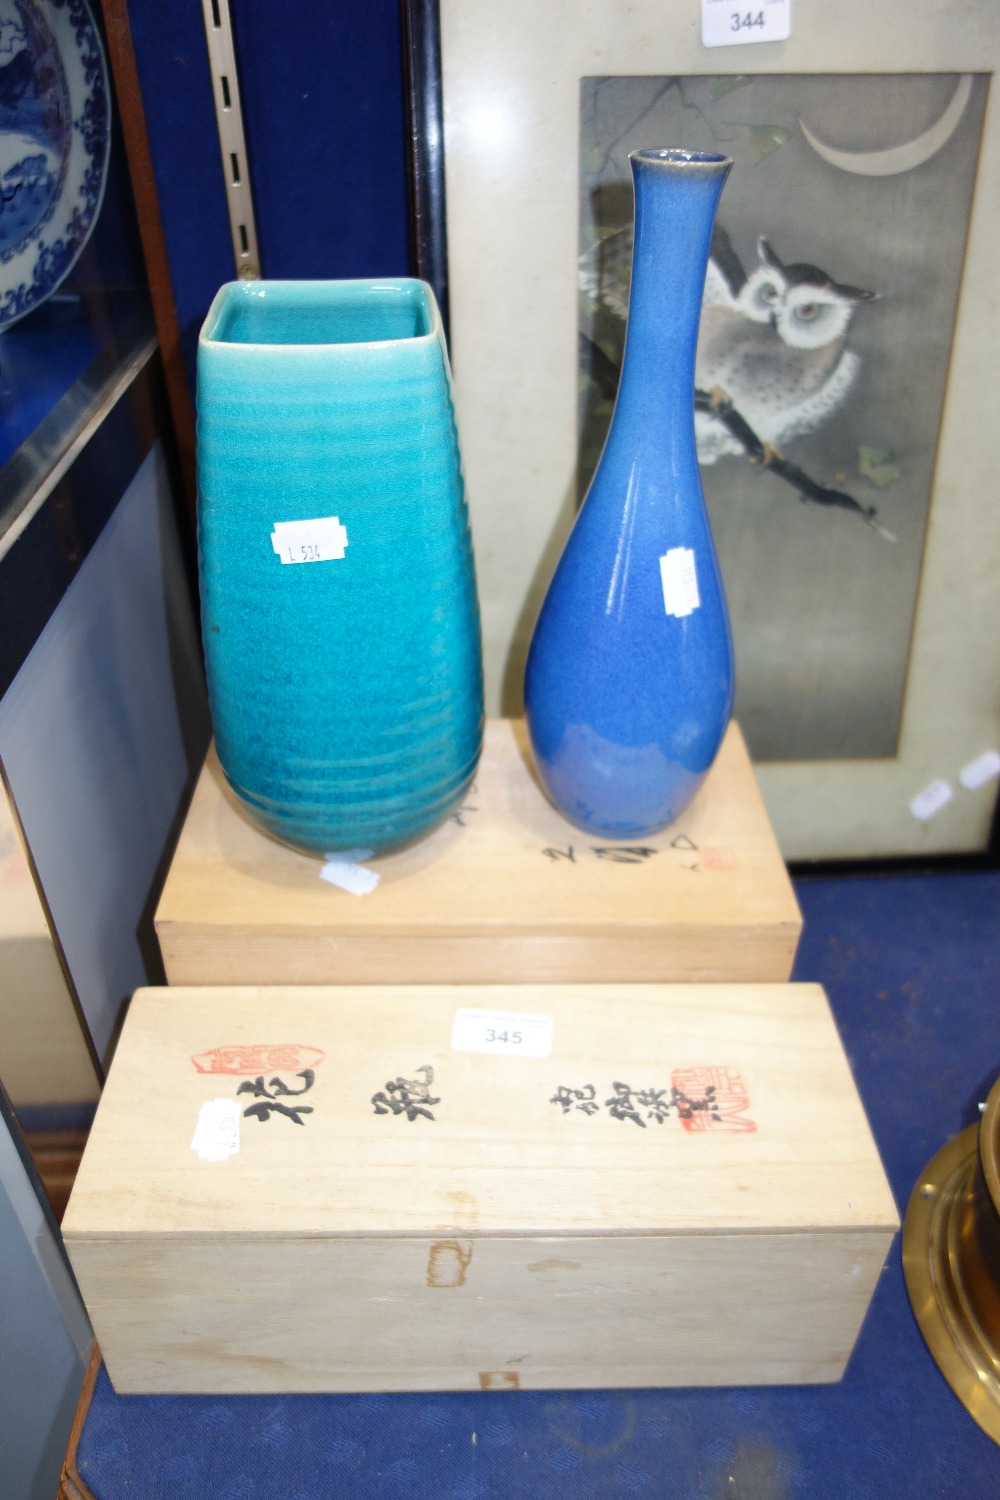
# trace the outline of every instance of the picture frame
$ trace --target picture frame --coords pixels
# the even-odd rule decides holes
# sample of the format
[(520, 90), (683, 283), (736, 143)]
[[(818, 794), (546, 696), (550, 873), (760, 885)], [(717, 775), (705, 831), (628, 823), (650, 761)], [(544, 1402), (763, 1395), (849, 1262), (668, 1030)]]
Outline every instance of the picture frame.
[(449, 331), (449, 301), (447, 277), (447, 246), (440, 20), (438, 0), (401, 0), (401, 34), (407, 149), (407, 177), (410, 265), (412, 274), (428, 282), (434, 290), (446, 336)]
[[(998, 306), (991, 243), (1000, 218), (1000, 122), (992, 80), (1000, 50), (1000, 19), (983, 11), (948, 12), (942, 0), (895, 0), (874, 10), (859, 0), (832, 0), (824, 7), (795, 9), (789, 41), (707, 49), (701, 44), (698, 6), (687, 0), (533, 8), (524, 0), (498, 7), (439, 0), (441, 91), (447, 210), (447, 277), (457, 406), (477, 557), (490, 713), (518, 714), (524, 659), (537, 611), (578, 506), (578, 295), (581, 79), (596, 78), (975, 74), (983, 78), (981, 132), (926, 525), (920, 557), (894, 754), (757, 760), (758, 775), (784, 855), (792, 861), (874, 860), (981, 853), (990, 845), (998, 782), (988, 771), (1000, 741), (1000, 590), (994, 585), (1000, 553), (1000, 509), (992, 501), (991, 376)], [(892, 144), (892, 118), (885, 119), (886, 145)]]

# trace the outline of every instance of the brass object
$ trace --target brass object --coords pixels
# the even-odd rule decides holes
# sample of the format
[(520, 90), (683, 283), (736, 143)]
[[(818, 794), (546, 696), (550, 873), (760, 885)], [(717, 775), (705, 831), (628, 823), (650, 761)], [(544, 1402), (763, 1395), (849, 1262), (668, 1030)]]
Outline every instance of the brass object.
[(992, 1088), (979, 1125), (964, 1130), (936, 1154), (916, 1183), (907, 1208), (903, 1232), (903, 1268), (909, 1296), (919, 1327), (939, 1368), (972, 1417), (991, 1438), (1000, 1445), (1000, 1079)]

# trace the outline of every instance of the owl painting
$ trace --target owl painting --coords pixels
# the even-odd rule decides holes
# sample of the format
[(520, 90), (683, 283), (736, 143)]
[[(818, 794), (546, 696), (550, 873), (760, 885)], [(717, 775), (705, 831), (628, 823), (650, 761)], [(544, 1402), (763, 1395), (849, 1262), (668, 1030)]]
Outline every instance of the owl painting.
[[(625, 343), (634, 237), (630, 152), (651, 142), (682, 143), (693, 152), (724, 153), (733, 160), (710, 249), (696, 351), (693, 423), (703, 489), (729, 605), (737, 660), (736, 716), (781, 811), (782, 828), (814, 826), (840, 848), (850, 841), (843, 800), (864, 762), (902, 762), (919, 706), (911, 691), (938, 645), (916, 628), (917, 606), (954, 508), (944, 476), (989, 441), (988, 422), (943, 425), (945, 402), (965, 415), (973, 363), (960, 356), (968, 341), (989, 337), (987, 300), (996, 276), (977, 284), (975, 247), (982, 249), (981, 172), (991, 86), (988, 73), (824, 70), (812, 72), (607, 73), (580, 78), (576, 216), (576, 497), (585, 501), (612, 422)], [(662, 305), (669, 318), (675, 269), (663, 264)], [(732, 61), (752, 69), (757, 53), (750, 47)]]
[[(807, 263), (783, 264), (765, 238), (757, 240), (758, 265), (745, 277), (723, 231), (717, 233), (707, 275), (696, 363), (696, 387), (702, 392), (724, 394), (765, 445), (779, 451), (793, 439), (816, 430), (839, 409), (856, 380), (860, 365), (859, 356), (846, 347), (850, 325), (857, 307), (877, 294), (837, 282), (816, 266)], [(711, 410), (695, 415), (699, 460), (708, 464), (727, 454), (742, 454), (743, 448)]]
[[(716, 228), (709, 261), (696, 362), (697, 390), (730, 406), (769, 450), (779, 452), (789, 441), (816, 430), (839, 409), (854, 384), (860, 367), (859, 357), (847, 347), (850, 324), (857, 308), (878, 294), (838, 282), (820, 268), (808, 263), (783, 264), (765, 237), (757, 242), (758, 264), (747, 276), (724, 230)], [(626, 319), (633, 230), (629, 227), (608, 237), (581, 259), (580, 286), (617, 318)], [(745, 455), (746, 449), (719, 416), (711, 409), (697, 411), (695, 419), (699, 461), (708, 465), (727, 455)]]

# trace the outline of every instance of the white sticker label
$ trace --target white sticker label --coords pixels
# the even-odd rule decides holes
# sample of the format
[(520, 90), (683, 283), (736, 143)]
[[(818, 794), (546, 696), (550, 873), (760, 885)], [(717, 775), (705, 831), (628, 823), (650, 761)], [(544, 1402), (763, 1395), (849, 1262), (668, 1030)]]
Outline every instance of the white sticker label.
[(678, 546), (669, 550), (659, 560), (665, 610), (668, 615), (680, 618), (691, 614), (700, 604), (694, 550)]
[(954, 795), (951, 785), (946, 781), (938, 779), (934, 781), (924, 788), (909, 804), (911, 814), (919, 820), (926, 821), (930, 819), (952, 800)]
[(348, 542), (347, 531), (336, 516), (306, 520), (275, 523), (270, 535), (273, 549), (283, 564), (319, 562), (343, 559)]
[(1000, 774), (1000, 753), (994, 749), (985, 752), (963, 768), (958, 776), (962, 786), (968, 790), (976, 790)]
[(197, 1123), (190, 1147), (202, 1161), (221, 1161), (240, 1151), (240, 1107), (237, 1100), (226, 1098), (216, 1098), (202, 1103)]
[(453, 1050), (541, 1058), (547, 1057), (551, 1054), (553, 1031), (553, 1019), (548, 1015), (493, 1010), (461, 1008), (455, 1014), (451, 1043)]
[(355, 896), (367, 895), (378, 886), (381, 877), (378, 873), (364, 867), (360, 862), (371, 857), (373, 851), (368, 848), (348, 851), (329, 853), (325, 855), (327, 862), (320, 871), (320, 878)]
[(745, 0), (701, 0), (702, 43), (707, 47), (713, 47), (787, 40), (791, 32), (791, 0), (755, 0), (754, 4)]

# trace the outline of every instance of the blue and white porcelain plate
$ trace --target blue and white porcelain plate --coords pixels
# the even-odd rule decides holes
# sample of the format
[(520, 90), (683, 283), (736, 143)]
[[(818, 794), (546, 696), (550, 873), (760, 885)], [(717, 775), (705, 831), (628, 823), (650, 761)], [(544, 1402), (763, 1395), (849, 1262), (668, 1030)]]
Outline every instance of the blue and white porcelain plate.
[(110, 142), (110, 92), (103, 46), (86, 0), (0, 0), (0, 331), (33, 310), (56, 290), (75, 264), (97, 220), (106, 184)]

